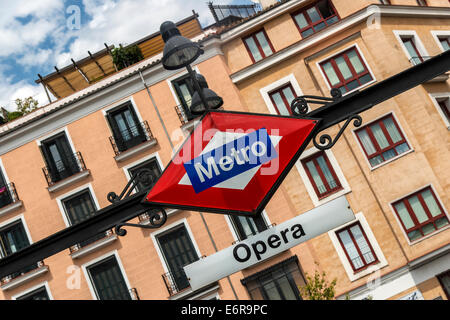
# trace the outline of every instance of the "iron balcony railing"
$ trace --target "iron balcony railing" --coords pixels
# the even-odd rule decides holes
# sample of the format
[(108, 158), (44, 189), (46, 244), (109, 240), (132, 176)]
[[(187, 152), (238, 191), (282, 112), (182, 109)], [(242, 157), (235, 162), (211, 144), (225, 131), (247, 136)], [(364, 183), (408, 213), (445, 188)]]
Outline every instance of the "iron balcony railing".
[(140, 300), (140, 297), (139, 296), (136, 288), (133, 288), (129, 289), (129, 292), (132, 300)]
[(52, 165), (44, 167), (42, 170), (47, 181), (49, 187), (55, 184), (60, 181), (76, 174), (77, 173), (87, 170), (84, 161), (80, 152), (75, 152), (77, 153), (65, 155), (62, 160), (54, 161)]
[[(241, 239), (238, 239), (232, 242), (232, 245), (234, 245), (239, 242), (243, 241), (252, 236), (256, 235), (261, 232), (264, 232), (262, 231), (255, 231), (257, 232), (252, 232), (245, 235), (245, 238)], [(265, 226), (266, 224), (266, 228), (264, 231), (268, 229), (276, 226), (276, 223), (273, 223), (269, 225), (264, 221)], [(232, 224), (236, 234), (239, 236), (239, 232), (234, 224), (234, 223)]]
[(0, 188), (0, 208), (2, 208), (13, 203), (20, 201), (14, 183), (10, 183), (5, 185), (1, 187)]
[(0, 285), (4, 285), (18, 278), (27, 274), (36, 269), (44, 267), (45, 265), (43, 261), (40, 261), (33, 264), (14, 273), (0, 279)]
[(169, 272), (162, 275), (165, 284), (167, 289), (170, 296), (172, 296), (190, 287), (190, 284), (186, 275), (183, 268), (181, 268), (173, 272)]
[[(182, 124), (183, 125), (194, 119), (199, 117), (201, 115), (193, 115), (190, 111), (190, 110), (185, 108), (184, 105), (181, 104), (174, 107), (180, 120)], [(188, 105), (189, 103), (191, 101), (188, 101)]]
[(69, 250), (71, 255), (72, 254), (78, 252), (79, 250), (88, 246), (89, 245), (93, 244), (98, 241), (112, 236), (114, 234), (113, 229), (111, 229), (104, 232), (102, 232), (93, 237), (87, 239), (70, 247)]
[(109, 139), (113, 149), (116, 156), (123, 152), (144, 142), (149, 141), (155, 139), (150, 128), (147, 121), (143, 121), (135, 126), (131, 127), (128, 129), (120, 131), (120, 134), (116, 136), (110, 136)]

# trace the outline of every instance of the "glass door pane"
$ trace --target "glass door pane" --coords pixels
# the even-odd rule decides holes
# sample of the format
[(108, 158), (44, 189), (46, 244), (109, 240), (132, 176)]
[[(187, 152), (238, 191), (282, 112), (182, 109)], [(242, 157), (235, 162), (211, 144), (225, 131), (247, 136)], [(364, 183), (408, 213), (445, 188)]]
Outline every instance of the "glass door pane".
[(132, 300), (128, 289), (116, 259), (113, 257), (93, 267), (89, 268), (89, 272), (91, 276), (97, 295), (100, 300)]

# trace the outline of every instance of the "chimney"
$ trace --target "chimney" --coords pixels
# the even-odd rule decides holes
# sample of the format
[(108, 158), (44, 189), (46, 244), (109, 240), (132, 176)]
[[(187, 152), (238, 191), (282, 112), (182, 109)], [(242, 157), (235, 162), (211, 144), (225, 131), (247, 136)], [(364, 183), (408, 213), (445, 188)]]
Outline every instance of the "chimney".
[(259, 0), (254, 2), (260, 2), (261, 6), (262, 6), (263, 10), (269, 7), (270, 6), (275, 4), (279, 2), (278, 0)]

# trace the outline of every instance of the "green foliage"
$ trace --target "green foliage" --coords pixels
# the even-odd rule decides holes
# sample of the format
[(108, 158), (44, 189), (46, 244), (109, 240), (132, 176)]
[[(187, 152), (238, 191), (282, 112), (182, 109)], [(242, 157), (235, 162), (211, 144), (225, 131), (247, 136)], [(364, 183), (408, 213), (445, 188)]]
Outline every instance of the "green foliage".
[(20, 117), (23, 116), (23, 113), (18, 111), (14, 111), (12, 112), (8, 112), (8, 119), (6, 120), (11, 121)]
[(325, 272), (319, 273), (316, 269), (314, 276), (310, 276), (307, 272), (306, 275), (306, 285), (299, 288), (302, 296), (304, 299), (313, 300), (330, 300), (334, 299), (335, 295), (335, 288), (337, 280), (338, 279), (334, 279), (330, 282), (327, 281), (326, 274)]
[(111, 53), (112, 53), (113, 61), (116, 66), (120, 70), (127, 67), (132, 65), (140, 61), (144, 58), (140, 48), (136, 45), (124, 47), (121, 45), (119, 45), (119, 48), (114, 48)]
[(38, 101), (34, 99), (30, 96), (30, 97), (23, 99), (24, 100), (17, 98), (15, 101), (17, 109), (17, 112), (19, 112), (23, 115), (27, 114), (31, 112), (37, 108), (39, 103)]

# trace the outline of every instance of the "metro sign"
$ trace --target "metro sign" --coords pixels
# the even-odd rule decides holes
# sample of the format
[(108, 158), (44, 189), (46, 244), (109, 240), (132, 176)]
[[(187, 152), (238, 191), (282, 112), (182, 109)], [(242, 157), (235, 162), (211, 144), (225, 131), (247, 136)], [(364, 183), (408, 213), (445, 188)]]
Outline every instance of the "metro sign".
[(224, 111), (212, 111), (203, 116), (193, 131), (173, 158), (144, 200), (145, 203), (170, 208), (227, 214), (256, 215), (261, 212), (311, 139), (318, 123), (318, 119), (303, 119), (281, 116)]

